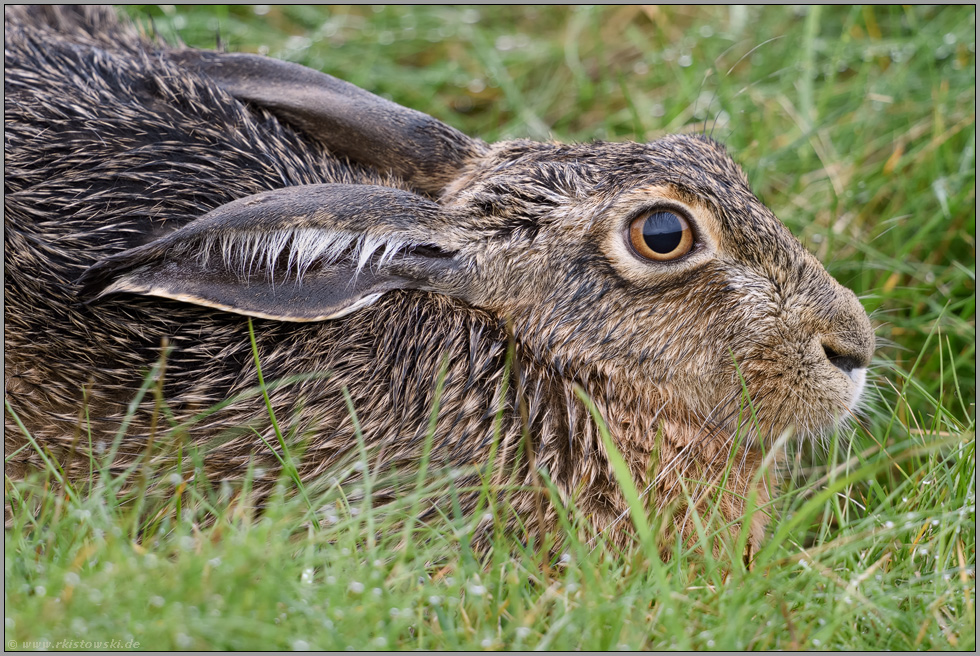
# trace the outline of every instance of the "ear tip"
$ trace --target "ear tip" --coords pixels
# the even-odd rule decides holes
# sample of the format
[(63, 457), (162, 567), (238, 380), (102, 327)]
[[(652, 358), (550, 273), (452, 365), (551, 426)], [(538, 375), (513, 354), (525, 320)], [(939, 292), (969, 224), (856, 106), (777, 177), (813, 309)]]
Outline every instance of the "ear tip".
[(126, 251), (99, 261), (89, 267), (75, 280), (76, 294), (79, 299), (87, 299), (87, 302), (92, 302), (112, 292), (110, 287), (117, 275), (125, 271), (130, 263), (128, 256), (130, 251)]
[(86, 304), (90, 303), (98, 299), (107, 285), (110, 272), (106, 271), (104, 266), (105, 262), (100, 262), (85, 270), (75, 281), (76, 297)]

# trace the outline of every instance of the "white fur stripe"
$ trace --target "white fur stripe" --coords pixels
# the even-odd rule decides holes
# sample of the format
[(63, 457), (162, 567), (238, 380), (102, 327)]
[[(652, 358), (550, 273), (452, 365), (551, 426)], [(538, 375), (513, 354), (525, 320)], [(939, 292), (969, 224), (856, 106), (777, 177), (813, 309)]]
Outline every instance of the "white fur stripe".
[(247, 231), (231, 231), (186, 245), (181, 250), (196, 250), (199, 263), (206, 268), (213, 253), (218, 253), (224, 266), (233, 271), (243, 280), (247, 280), (254, 272), (263, 271), (270, 279), (284, 256), (286, 265), (280, 271), (286, 281), (292, 274), (298, 283), (312, 264), (318, 261), (330, 265), (347, 258), (356, 275), (375, 258), (377, 266), (387, 265), (398, 253), (416, 245), (394, 236), (372, 236), (340, 231), (332, 231), (315, 228), (297, 228), (267, 232)]

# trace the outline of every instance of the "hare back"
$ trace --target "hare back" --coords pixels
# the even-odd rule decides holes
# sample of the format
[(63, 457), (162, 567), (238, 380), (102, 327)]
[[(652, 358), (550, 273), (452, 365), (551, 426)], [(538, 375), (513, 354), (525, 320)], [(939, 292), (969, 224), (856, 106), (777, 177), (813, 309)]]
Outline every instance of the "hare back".
[[(76, 279), (93, 264), (176, 231), (203, 214), (239, 198), (272, 189), (322, 183), (405, 187), (401, 181), (337, 157), (315, 142), (302, 138), (263, 109), (246, 107), (207, 79), (171, 62), (158, 46), (96, 9), (7, 12), (5, 24), (5, 210), (6, 394), (14, 408), (47, 446), (77, 438), (78, 413), (84, 399), (97, 434), (113, 435), (144, 375), (168, 349), (164, 393), (179, 424), (223, 399), (249, 394), (196, 426), (195, 434), (211, 436), (224, 429), (235, 435), (262, 418), (245, 318), (175, 301), (130, 297), (90, 305), (78, 301)], [(363, 416), (368, 434), (415, 433), (431, 409), (438, 369), (444, 355), (466, 359), (467, 369), (487, 369), (469, 380), (501, 379), (504, 343), (498, 326), (483, 313), (430, 293), (397, 292), (351, 319), (312, 324), (256, 321), (260, 357), (267, 379), (330, 371), (330, 380), (303, 380), (272, 394), (284, 416), (318, 429), (318, 453), (349, 448), (350, 426), (340, 389), (347, 386), (355, 399), (383, 405), (398, 428), (375, 426)], [(139, 433), (149, 424), (149, 400), (138, 413), (121, 455), (140, 452)], [(217, 460), (231, 462), (256, 450), (257, 440), (236, 438)], [(18, 428), (7, 416), (7, 453), (22, 445)], [(464, 404), (492, 407), (485, 389)], [(457, 457), (469, 462), (474, 454), (468, 449)]]

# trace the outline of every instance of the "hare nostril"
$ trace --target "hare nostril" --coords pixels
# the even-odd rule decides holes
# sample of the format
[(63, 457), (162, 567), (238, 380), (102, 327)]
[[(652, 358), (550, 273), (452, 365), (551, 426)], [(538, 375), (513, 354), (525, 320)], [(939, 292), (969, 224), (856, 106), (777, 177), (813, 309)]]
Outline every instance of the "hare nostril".
[(846, 374), (850, 374), (851, 371), (862, 366), (860, 359), (856, 357), (840, 353), (831, 347), (823, 344), (824, 352), (828, 360), (835, 366)]

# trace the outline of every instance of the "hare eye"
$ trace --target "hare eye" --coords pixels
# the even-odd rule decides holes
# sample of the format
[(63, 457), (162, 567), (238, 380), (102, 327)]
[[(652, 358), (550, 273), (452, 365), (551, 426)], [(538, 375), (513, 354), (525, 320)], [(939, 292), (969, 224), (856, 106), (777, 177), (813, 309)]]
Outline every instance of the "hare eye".
[(632, 221), (629, 232), (630, 242), (637, 254), (645, 258), (657, 261), (666, 261), (678, 259), (691, 251), (694, 245), (693, 232), (687, 219), (672, 211), (662, 209), (643, 214)]

